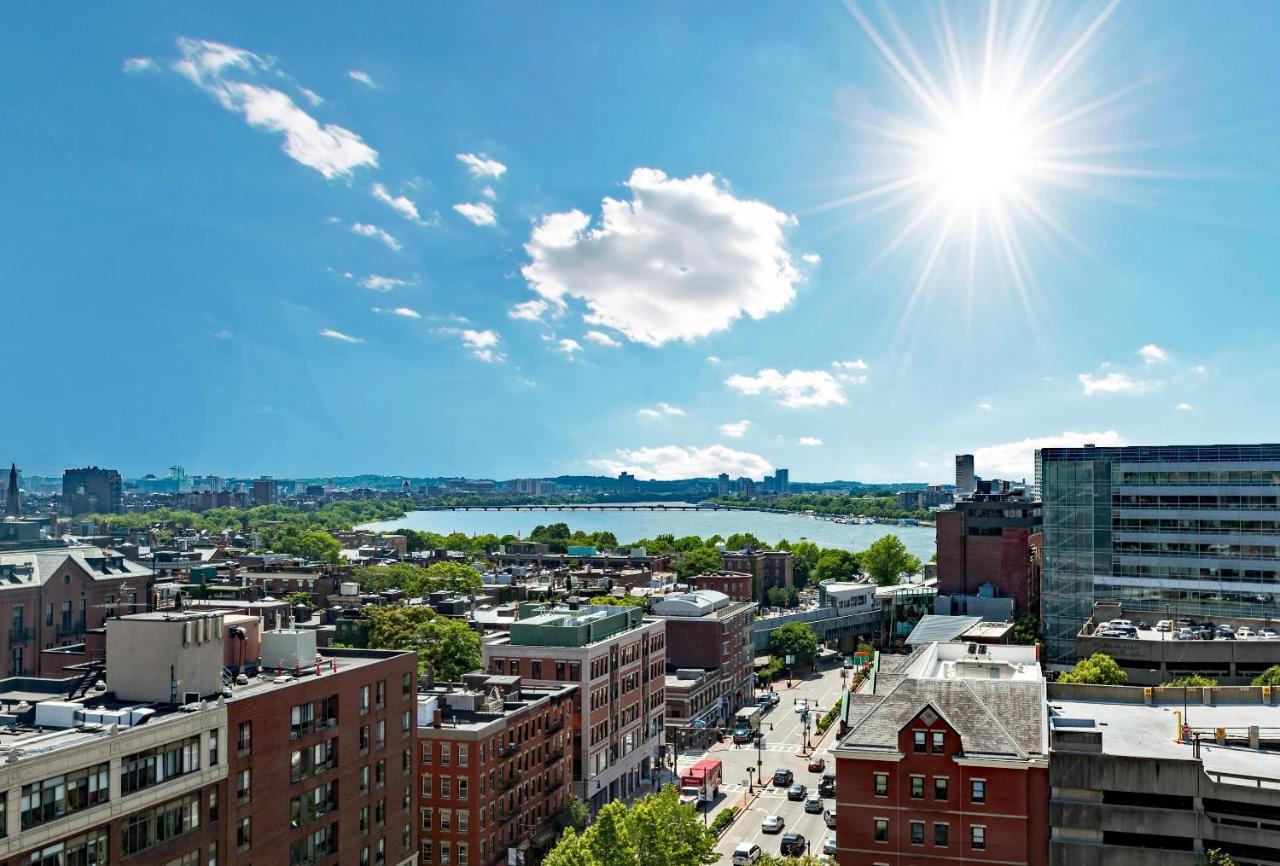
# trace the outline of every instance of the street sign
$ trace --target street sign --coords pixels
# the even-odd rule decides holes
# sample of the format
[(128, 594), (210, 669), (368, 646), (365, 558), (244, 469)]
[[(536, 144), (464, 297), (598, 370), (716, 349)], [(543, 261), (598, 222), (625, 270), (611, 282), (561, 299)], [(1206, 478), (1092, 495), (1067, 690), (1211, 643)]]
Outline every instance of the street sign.
[(788, 666), (793, 666), (795, 663), (795, 658), (794, 654), (785, 654), (785, 664)]

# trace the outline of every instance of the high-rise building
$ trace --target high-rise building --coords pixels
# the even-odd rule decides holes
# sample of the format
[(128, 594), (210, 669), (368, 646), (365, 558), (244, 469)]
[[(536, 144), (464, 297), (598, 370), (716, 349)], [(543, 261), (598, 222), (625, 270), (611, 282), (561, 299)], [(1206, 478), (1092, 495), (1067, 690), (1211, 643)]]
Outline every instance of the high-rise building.
[(974, 454), (960, 454), (955, 456), (955, 497), (960, 498), (970, 495), (974, 492), (976, 484)]
[(273, 479), (265, 476), (252, 482), (252, 497), (254, 504), (259, 505), (273, 504), (277, 501), (279, 492), (278, 483)]
[(774, 480), (775, 478), (774, 491), (779, 494), (784, 494), (788, 492), (789, 484), (789, 469), (781, 468), (775, 470)]
[(533, 684), (577, 683), (579, 710), (573, 714), (574, 784), (576, 796), (587, 802), (593, 812), (611, 800), (628, 797), (647, 784), (660, 756), (664, 726), (665, 622), (645, 616), (641, 608), (592, 605), (574, 609), (524, 604), (508, 632), (483, 643), (484, 670), (493, 675), (520, 677)]
[(16, 464), (11, 464), (5, 500), (4, 516), (15, 518), (19, 517), (21, 512), (20, 503), (18, 479)]
[(751, 478), (743, 476), (738, 479), (736, 485), (736, 492), (741, 496), (745, 498), (750, 499), (755, 496), (755, 482)]
[(720, 473), (717, 480), (717, 495), (720, 497), (724, 497), (728, 495), (730, 491), (730, 476), (726, 473)]
[(1036, 475), (1043, 496), (1043, 561), (1042, 621), (1049, 661), (1073, 661), (1077, 636), (1097, 601), (1118, 601), (1127, 610), (1200, 618), (1272, 618), (1280, 598), (1280, 544), (1275, 543), (1280, 495), (1280, 444), (1245, 445), (1085, 447), (1043, 449), (1036, 452)]
[(119, 513), (122, 509), (122, 481), (118, 471), (95, 467), (65, 469), (63, 476), (63, 512), (73, 516), (88, 513)]

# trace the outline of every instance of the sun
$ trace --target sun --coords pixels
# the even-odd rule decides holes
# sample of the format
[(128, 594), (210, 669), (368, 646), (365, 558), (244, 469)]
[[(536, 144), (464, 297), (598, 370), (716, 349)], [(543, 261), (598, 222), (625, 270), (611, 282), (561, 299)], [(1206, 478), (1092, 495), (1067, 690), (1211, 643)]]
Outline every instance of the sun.
[[(1061, 194), (1098, 195), (1121, 178), (1154, 176), (1151, 171), (1126, 165), (1120, 156), (1136, 157), (1119, 144), (1112, 124), (1126, 113), (1120, 104), (1137, 87), (1135, 82), (1102, 77), (1098, 73), (1101, 35), (1119, 0), (1099, 5), (1036, 3), (938, 6), (930, 16), (934, 31), (915, 41), (886, 4), (879, 7), (878, 27), (853, 0), (845, 2), (902, 97), (888, 110), (857, 112), (847, 120), (866, 145), (857, 158), (856, 190), (820, 205), (818, 209), (854, 208), (858, 219), (876, 218), (891, 230), (869, 268), (896, 254), (907, 254), (920, 265), (908, 300), (908, 313), (928, 287), (945, 277), (952, 286), (958, 279), (970, 298), (979, 279), (985, 286), (1011, 286), (1029, 311), (1028, 289), (1035, 280), (1033, 255), (1042, 243), (1061, 243), (1085, 249), (1054, 208)], [(1053, 9), (1065, 9), (1062, 21), (1050, 14)]]

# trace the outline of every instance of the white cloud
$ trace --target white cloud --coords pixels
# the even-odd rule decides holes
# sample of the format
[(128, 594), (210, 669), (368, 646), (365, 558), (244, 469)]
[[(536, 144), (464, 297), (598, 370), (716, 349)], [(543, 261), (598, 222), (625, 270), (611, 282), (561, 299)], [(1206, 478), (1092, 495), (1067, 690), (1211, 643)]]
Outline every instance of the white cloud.
[(977, 406), (980, 410), (987, 411), (992, 411), (993, 407), (991, 403), (986, 401), (982, 401), (977, 404)]
[(703, 448), (673, 445), (618, 450), (616, 458), (589, 459), (588, 464), (615, 475), (624, 471), (630, 472), (643, 479), (668, 480), (695, 477), (713, 477), (723, 472), (733, 477), (761, 477), (771, 472), (773, 467), (766, 459), (757, 454), (731, 449), (718, 444)]
[(546, 215), (534, 228), (525, 249), (531, 260), (521, 271), (532, 290), (561, 307), (572, 297), (586, 303), (585, 323), (610, 327), (633, 341), (656, 346), (675, 340), (691, 341), (725, 329), (744, 314), (756, 320), (784, 309), (792, 300), (801, 277), (785, 246), (784, 229), (795, 219), (762, 202), (735, 198), (711, 173), (676, 180), (653, 168), (636, 168), (627, 183), (633, 198), (628, 202), (605, 197), (599, 227), (591, 228), (591, 217), (577, 210)]
[(832, 362), (832, 366), (844, 370), (851, 370), (866, 371), (870, 368), (866, 361), (860, 358), (853, 360), (836, 361)]
[(272, 63), (252, 52), (215, 42), (179, 37), (177, 41), (182, 57), (172, 67), (213, 98), (226, 110), (242, 114), (249, 126), (284, 134), (283, 150), (292, 159), (319, 172), (327, 179), (350, 175), (356, 167), (378, 165), (378, 153), (356, 133), (335, 124), (321, 124), (280, 90), (237, 79), (250, 78), (272, 67)]
[(396, 308), (392, 311), (395, 315), (413, 319), (421, 319), (421, 314), (410, 308), (401, 306)]
[(923, 461), (917, 461), (916, 466), (921, 469), (928, 470), (929, 466), (928, 462), (921, 460)]
[(480, 155), (469, 153), (458, 153), (455, 157), (465, 164), (470, 174), (474, 177), (482, 177), (499, 178), (506, 172), (507, 168), (504, 164)]
[[(610, 347), (619, 347), (621, 343), (609, 335), (601, 331), (595, 330), (585, 332), (584, 339), (601, 346)], [(532, 303), (544, 303), (539, 301), (529, 302)]]
[(823, 445), (823, 440), (819, 438), (810, 436), (806, 436), (798, 438), (798, 444), (802, 446), (811, 447), (818, 447)]
[(318, 332), (321, 336), (345, 343), (362, 343), (365, 341), (361, 338), (355, 337), (333, 329), (326, 328)]
[(453, 206), (454, 210), (477, 226), (490, 226), (495, 225), (497, 221), (495, 212), (492, 206), (486, 202), (476, 203), (458, 203)]
[(127, 74), (132, 74), (144, 72), (154, 72), (159, 71), (159, 67), (155, 60), (149, 57), (131, 57), (124, 59), (122, 66), (122, 71)]
[(718, 428), (720, 433), (725, 436), (732, 438), (740, 438), (746, 434), (751, 422), (748, 420), (744, 419), (739, 421), (722, 423)]
[(369, 74), (360, 70), (350, 70), (346, 73), (348, 77), (373, 89), (377, 89), (377, 85)]
[(316, 92), (308, 88), (299, 85), (298, 90), (309, 103), (313, 107), (317, 107), (323, 103), (323, 98)]
[(394, 288), (414, 285), (413, 281), (396, 278), (375, 274), (371, 274), (359, 280), (359, 284), (364, 288), (376, 291), (389, 291)]
[(1148, 365), (1153, 365), (1163, 363), (1169, 361), (1170, 357), (1166, 350), (1154, 344), (1147, 344), (1140, 348), (1137, 353), (1144, 361)]
[(375, 238), (382, 241), (387, 247), (395, 251), (400, 251), (402, 247), (398, 240), (381, 228), (375, 225), (369, 224), (355, 223), (349, 228), (352, 232), (366, 237)]
[(841, 381), (857, 385), (865, 384), (868, 380), (866, 372), (870, 367), (862, 358), (853, 360), (835, 361), (831, 365), (838, 370), (836, 377)]
[(1204, 364), (1198, 364), (1191, 367), (1190, 370), (1192, 373), (1199, 374), (1203, 374), (1208, 370)]
[(1032, 478), (1034, 473), (1034, 451), (1041, 448), (1064, 447), (1078, 447), (1088, 443), (1103, 447), (1126, 445), (1124, 438), (1114, 430), (1085, 433), (1065, 432), (1059, 435), (1034, 438), (979, 448), (974, 451), (975, 464), (981, 476), (1011, 479)]
[(1180, 402), (1173, 408), (1177, 411), (1184, 412), (1189, 412), (1194, 411), (1194, 407), (1190, 404), (1185, 402)]
[(481, 190), (481, 194), (486, 198), (492, 200), (496, 200), (497, 194), (492, 186), (486, 186)]
[(1105, 376), (1095, 377), (1089, 373), (1081, 373), (1077, 377), (1081, 384), (1085, 395), (1090, 396), (1097, 393), (1111, 394), (1130, 393), (1134, 394), (1152, 391), (1159, 387), (1159, 382), (1134, 379), (1127, 374), (1120, 372), (1109, 372)]
[(449, 328), (443, 328), (442, 333), (454, 335), (459, 337), (464, 347), (470, 350), (472, 356), (479, 360), (489, 363), (503, 363), (507, 357), (496, 348), (500, 341), (500, 335), (492, 329), (480, 330)]
[(569, 338), (561, 338), (556, 343), (556, 351), (557, 351), (571, 358), (574, 353), (582, 351), (582, 346), (576, 340)]
[(210, 332), (209, 336), (221, 340), (228, 340), (232, 339), (234, 335), (233, 332), (226, 328), (222, 328)]
[(664, 402), (659, 402), (654, 408), (644, 408), (639, 410), (637, 414), (643, 417), (657, 418), (667, 416), (684, 416), (686, 413), (683, 409)]
[(508, 317), (519, 320), (536, 321), (542, 321), (542, 315), (547, 311), (549, 304), (539, 299), (534, 299), (529, 301), (518, 303), (507, 311)]
[(768, 393), (776, 397), (779, 405), (790, 408), (844, 404), (846, 400), (839, 383), (830, 373), (822, 370), (793, 370), (785, 374), (771, 368), (762, 370), (754, 377), (735, 375), (725, 381), (728, 386), (747, 395), (756, 395)]
[(383, 202), (407, 219), (414, 222), (421, 222), (419, 211), (414, 202), (404, 195), (393, 196), (382, 183), (374, 183), (371, 188), (371, 193), (375, 199)]
[(815, 266), (821, 263), (821, 258), (819, 254), (815, 253), (806, 253), (801, 256), (802, 261), (810, 265), (814, 265)]
[(707, 363), (718, 364), (723, 363), (721, 357), (714, 355), (709, 355), (706, 359)]

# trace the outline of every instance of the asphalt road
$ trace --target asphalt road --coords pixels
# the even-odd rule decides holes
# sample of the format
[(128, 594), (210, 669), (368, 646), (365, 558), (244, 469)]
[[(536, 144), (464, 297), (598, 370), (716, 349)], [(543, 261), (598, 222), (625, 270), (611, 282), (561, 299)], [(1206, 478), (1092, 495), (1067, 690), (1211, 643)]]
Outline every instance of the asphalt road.
[[(822, 815), (804, 813), (803, 802), (787, 800), (785, 788), (775, 788), (771, 782), (774, 771), (781, 768), (791, 768), (796, 782), (804, 783), (815, 795), (821, 773), (808, 771), (809, 754), (801, 755), (804, 733), (801, 715), (793, 710), (795, 699), (806, 698), (810, 705), (810, 737), (817, 741), (812, 729), (817, 720), (840, 698), (842, 683), (839, 666), (834, 666), (801, 680), (796, 680), (789, 690), (783, 682), (774, 686), (782, 699), (775, 708), (765, 713), (762, 720), (763, 744), (759, 751), (753, 746), (734, 747), (731, 743), (717, 744), (710, 751), (680, 755), (679, 766), (683, 770), (703, 757), (719, 758), (724, 763), (724, 778), (720, 796), (707, 816), (710, 821), (725, 807), (743, 804), (748, 798), (748, 781), (759, 777), (746, 771), (757, 768), (757, 759), (768, 785), (754, 798), (716, 846), (726, 864), (737, 843), (747, 841), (758, 843), (765, 852), (779, 854), (781, 834), (763, 834), (760, 822), (769, 814), (780, 814), (785, 822), (784, 832), (799, 832), (806, 838), (813, 854), (820, 854), (823, 840), (835, 831), (826, 828)], [(818, 744), (816, 753), (826, 759), (826, 770), (834, 770), (834, 763), (827, 750), (835, 738), (834, 728)], [(824, 808), (834, 807), (834, 798), (824, 800)]]

